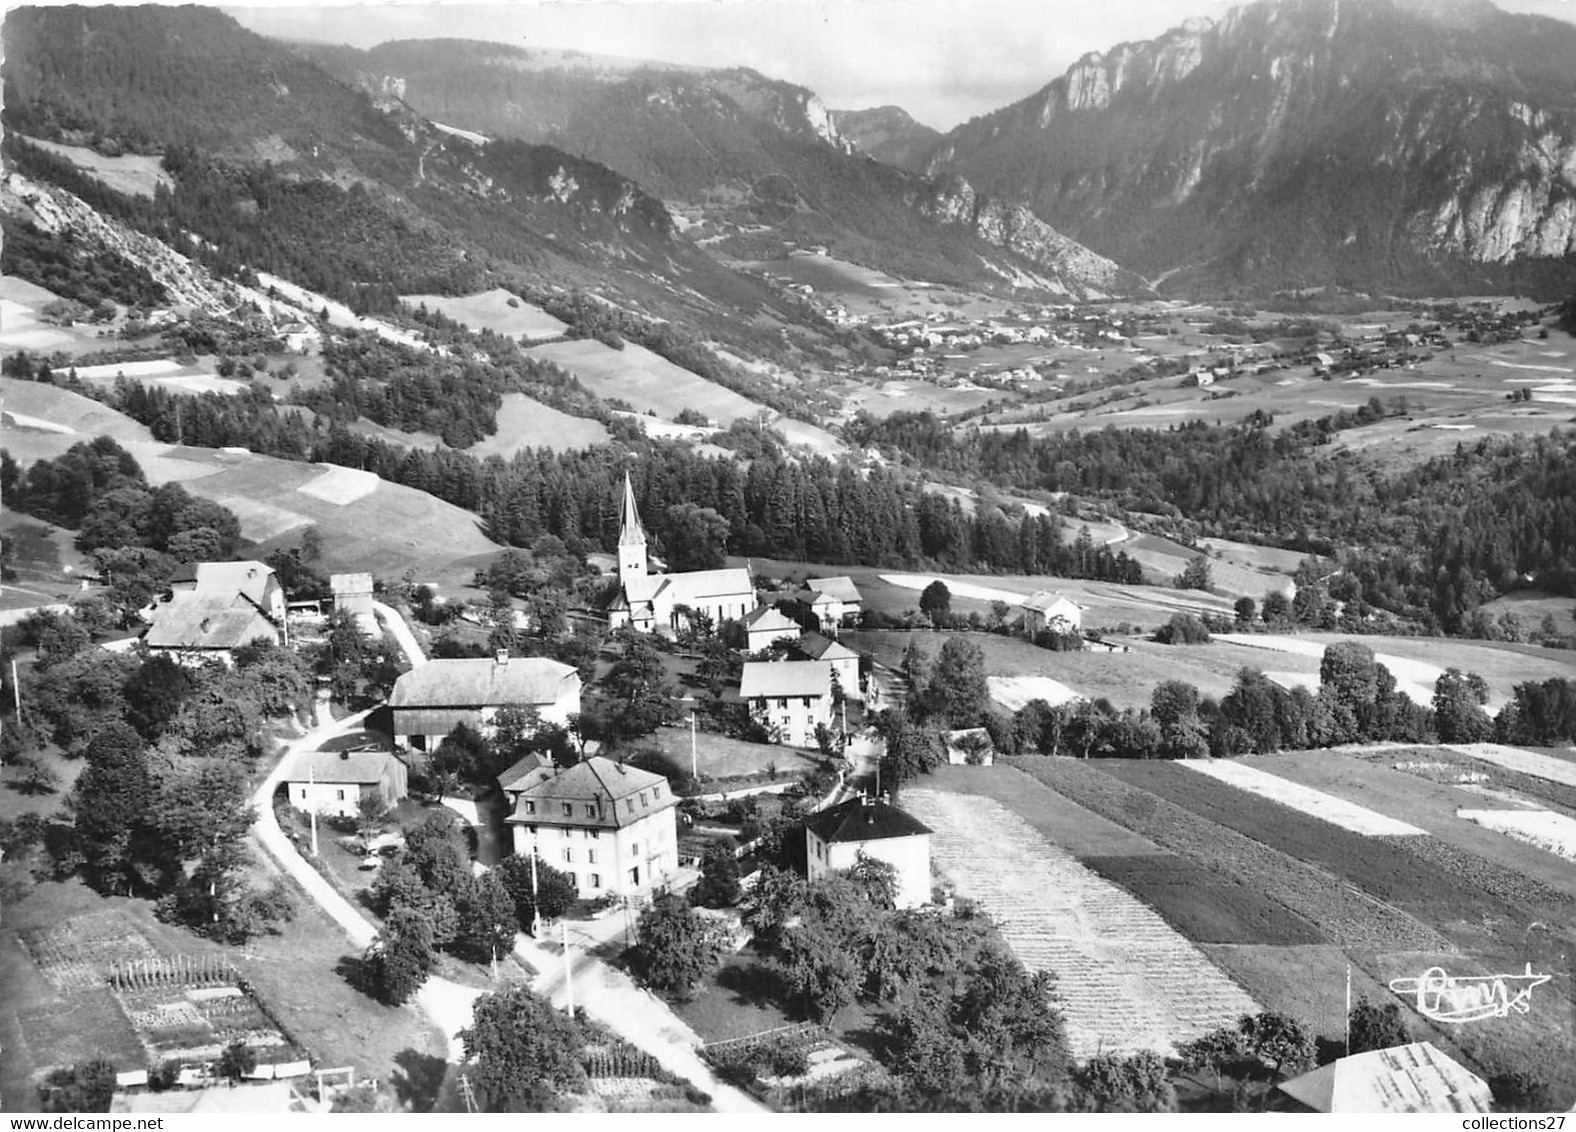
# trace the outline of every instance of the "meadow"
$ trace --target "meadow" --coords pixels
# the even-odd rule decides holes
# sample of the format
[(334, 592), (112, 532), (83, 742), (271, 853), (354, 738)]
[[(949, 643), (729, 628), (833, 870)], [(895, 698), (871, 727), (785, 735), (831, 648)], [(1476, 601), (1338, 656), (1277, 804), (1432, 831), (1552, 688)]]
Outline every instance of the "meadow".
[(501, 288), (495, 288), (488, 291), (460, 297), (430, 294), (400, 296), (400, 301), (411, 307), (424, 306), (476, 331), (489, 330), (507, 338), (531, 342), (559, 338), (567, 328), (566, 324), (548, 313)]

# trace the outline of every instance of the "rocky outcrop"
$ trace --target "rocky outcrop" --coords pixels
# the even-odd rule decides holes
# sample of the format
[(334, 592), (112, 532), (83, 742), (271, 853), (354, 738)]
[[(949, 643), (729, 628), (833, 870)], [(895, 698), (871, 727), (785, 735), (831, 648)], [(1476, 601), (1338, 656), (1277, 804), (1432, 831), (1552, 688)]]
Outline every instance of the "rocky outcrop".
[(1463, 285), (1530, 272), (1549, 280), (1576, 267), (1562, 263), (1576, 252), (1576, 27), (1560, 21), (1503, 13), (1481, 0), (1259, 0), (1213, 21), (1195, 20), (1156, 39), (1088, 55), (1031, 98), (959, 127), (940, 141), (925, 165), (932, 174), (956, 173), (989, 197), (1021, 201), (1057, 230), (1133, 268), (1155, 276), (1181, 268), (1178, 283), (1273, 284)]

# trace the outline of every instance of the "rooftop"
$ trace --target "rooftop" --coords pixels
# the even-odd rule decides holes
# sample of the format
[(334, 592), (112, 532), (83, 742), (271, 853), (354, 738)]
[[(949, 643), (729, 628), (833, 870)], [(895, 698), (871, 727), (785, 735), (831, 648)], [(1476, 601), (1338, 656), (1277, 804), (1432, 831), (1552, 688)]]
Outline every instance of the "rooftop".
[(351, 574), (335, 574), (330, 577), (330, 587), (335, 596), (346, 594), (373, 593), (374, 586), (371, 573), (353, 573)]
[(857, 660), (859, 656), (857, 652), (838, 642), (819, 633), (810, 632), (802, 635), (794, 645), (798, 650), (812, 660), (836, 661)]
[(773, 606), (760, 606), (743, 619), (747, 630), (767, 632), (786, 631), (798, 632), (799, 626)]
[(314, 751), (299, 753), (284, 778), (290, 782), (305, 782), (375, 784), (381, 782), (393, 755), (385, 751)]
[(1064, 603), (1076, 607), (1076, 603), (1064, 595), (1056, 591), (1040, 590), (1024, 599), (1022, 603), (1022, 608), (1044, 612)]
[(194, 590), (176, 590), (168, 600), (155, 603), (148, 612), (151, 625), (144, 637), (145, 644), (153, 648), (196, 649), (231, 649), (261, 637), (272, 638), (277, 631), (271, 620), (238, 591), (224, 592), (199, 588)]
[(1347, 1056), (1279, 1085), (1280, 1089), (1306, 1106), (1320, 1112), (1357, 1114), (1491, 1112), (1492, 1095), (1485, 1081), (1425, 1041)]
[[(520, 791), (515, 810), (507, 820), (514, 823), (593, 825), (608, 828), (618, 828), (677, 804), (664, 776), (593, 755), (565, 769), (549, 763), (512, 782), (510, 789)], [(596, 813), (590, 817), (579, 811), (566, 818), (541, 804), (555, 802), (597, 802)], [(617, 803), (640, 801), (639, 808), (632, 810)], [(527, 803), (537, 803), (536, 813), (527, 812)]]
[(847, 603), (856, 603), (861, 601), (861, 596), (852, 579), (846, 575), (827, 578), (811, 578), (806, 581), (806, 588)]
[(806, 820), (806, 827), (823, 841), (830, 843), (860, 842), (930, 834), (931, 830), (918, 820), (883, 800), (864, 797), (857, 797), (812, 815)]
[(830, 661), (818, 660), (803, 661), (747, 662), (742, 669), (740, 696), (746, 700), (758, 697), (814, 697), (829, 696), (831, 692), (832, 668)]
[(493, 658), (434, 659), (398, 678), (389, 701), (392, 708), (471, 707), (511, 704), (544, 705), (554, 703), (570, 686), (579, 687), (580, 677), (574, 667), (544, 658), (509, 658), (504, 664)]

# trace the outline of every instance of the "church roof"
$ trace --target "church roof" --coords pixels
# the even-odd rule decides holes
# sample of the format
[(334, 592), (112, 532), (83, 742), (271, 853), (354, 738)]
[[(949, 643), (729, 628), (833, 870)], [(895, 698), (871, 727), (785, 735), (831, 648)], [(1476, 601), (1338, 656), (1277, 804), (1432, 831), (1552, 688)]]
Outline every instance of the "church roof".
[(621, 510), (619, 545), (645, 545), (647, 541), (646, 536), (640, 521), (629, 474), (626, 470)]

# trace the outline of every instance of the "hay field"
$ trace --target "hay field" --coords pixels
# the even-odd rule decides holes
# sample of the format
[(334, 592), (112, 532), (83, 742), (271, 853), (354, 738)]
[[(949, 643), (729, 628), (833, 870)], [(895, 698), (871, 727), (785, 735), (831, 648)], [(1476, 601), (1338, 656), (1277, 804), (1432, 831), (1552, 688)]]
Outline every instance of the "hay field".
[(173, 191), (174, 180), (163, 170), (160, 157), (134, 154), (111, 157), (100, 154), (88, 147), (68, 145), (27, 137), (29, 143), (67, 161), (111, 189), (128, 195), (141, 196), (151, 200), (159, 184)]
[(976, 900), (997, 922), (1010, 947), (1029, 970), (1048, 970), (1057, 977), (1056, 995), (1073, 1055), (1081, 1060), (1099, 1052), (1134, 1052), (1147, 1048), (1169, 1056), (1182, 1043), (1258, 1009), (1255, 1002), (1151, 909), (1040, 836), (1028, 823), (995, 800), (911, 788), (904, 793), (904, 806), (934, 830), (934, 859), (962, 895)]
[(138, 441), (152, 442), (151, 431), (130, 418), (90, 399), (54, 386), (8, 378), (0, 378), (0, 442), (23, 466), (39, 459), (58, 457), (73, 445), (106, 435), (125, 445)]
[(610, 433), (600, 422), (567, 414), (520, 393), (506, 393), (497, 415), (497, 432), (466, 450), (478, 458), (497, 455), (507, 459), (516, 452), (529, 448), (545, 448), (562, 451), (588, 448), (608, 441)]
[(1011, 711), (1017, 711), (1033, 700), (1042, 700), (1051, 706), (1056, 706), (1082, 697), (1071, 688), (1052, 678), (1040, 676), (990, 676), (987, 680), (991, 698)]
[(1576, 760), (1559, 758), (1492, 743), (1475, 743), (1458, 745), (1445, 744), (1445, 749), (1450, 750), (1492, 763), (1500, 767), (1571, 787), (1576, 787)]
[(0, 276), (0, 349), (7, 353), (23, 349), (40, 353), (87, 351), (100, 348), (104, 343), (95, 336), (97, 332), (80, 326), (62, 327), (45, 324), (39, 317), (39, 311), (61, 298), (44, 288), (13, 276)]
[(542, 309), (527, 302), (503, 288), (495, 288), (488, 291), (461, 297), (438, 295), (400, 295), (400, 301), (413, 308), (422, 305), (474, 330), (490, 330), (502, 336), (528, 342), (536, 342), (560, 337), (567, 328), (566, 324)]
[(173, 359), (153, 359), (142, 361), (114, 363), (75, 368), (76, 375), (85, 381), (108, 388), (122, 375), (145, 386), (165, 389), (173, 393), (199, 394), (211, 392), (223, 395), (236, 395), (245, 391), (247, 383), (218, 375), (212, 358), (185, 366)]
[(1576, 819), (1546, 810), (1464, 810), (1458, 813), (1463, 818), (1576, 863)]
[(688, 407), (726, 425), (740, 419), (749, 419), (762, 411), (763, 407), (739, 394), (707, 380), (634, 343), (626, 343), (622, 350), (615, 350), (598, 341), (586, 339), (531, 347), (526, 351), (533, 356), (554, 362), (569, 372), (600, 398), (620, 398), (641, 411), (650, 410), (669, 420)]

